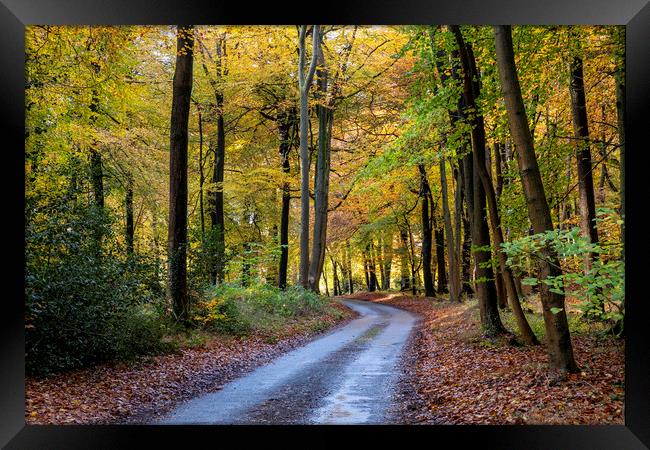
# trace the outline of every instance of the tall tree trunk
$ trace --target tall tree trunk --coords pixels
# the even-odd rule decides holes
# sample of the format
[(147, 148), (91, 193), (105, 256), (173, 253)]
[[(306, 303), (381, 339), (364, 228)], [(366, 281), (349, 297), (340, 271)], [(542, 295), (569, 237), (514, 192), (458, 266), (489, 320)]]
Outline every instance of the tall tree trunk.
[(324, 262), (324, 252), (326, 241), (329, 185), (330, 158), (329, 141), (329, 137), (331, 126), (331, 110), (318, 106), (319, 111), (319, 134), (318, 155), (316, 163), (315, 197), (314, 208), (314, 220), (312, 248), (309, 277), (309, 288), (318, 293), (318, 286)]
[(424, 165), (418, 163), (418, 168), (420, 175), (420, 195), (422, 199), (421, 210), (421, 219), (423, 233), (422, 242), (422, 261), (423, 277), (426, 297), (434, 297), (435, 293), (431, 270), (432, 246), (432, 232), (431, 221), (429, 215), (429, 206), (430, 190)]
[[(95, 205), (102, 211), (104, 207), (103, 169), (102, 164), (102, 157), (98, 150), (95, 148), (96, 142), (93, 143), (90, 149), (90, 161), (91, 181)], [(89, 107), (90, 111), (90, 121), (93, 126), (95, 126), (100, 110), (99, 105), (99, 94), (97, 90), (93, 88), (91, 102)], [(99, 75), (100, 67), (98, 63), (91, 63), (94, 74)], [(101, 235), (98, 235), (99, 241), (101, 241)]]
[[(460, 301), (461, 288), (460, 259), (460, 220), (461, 206), (460, 177), (456, 178), (459, 182), (454, 195), (455, 213), (456, 219), (455, 223), (456, 227), (455, 233), (452, 226), (446, 170), (446, 157), (441, 154), (439, 162), (443, 212), (444, 233), (436, 231), (436, 241), (443, 240), (446, 233), (449, 266), (449, 292), (451, 301)], [(442, 63), (446, 55), (444, 49), (435, 50), (434, 30), (430, 29), (430, 37), (432, 52), (435, 59), (441, 86), (445, 85), (449, 76)], [(448, 113), (451, 126), (455, 128), (460, 116), (460, 101), (459, 108), (455, 112), (448, 108)], [(452, 64), (449, 74), (457, 79), (457, 65), (455, 58), (451, 58)], [(443, 253), (443, 258), (438, 257), (438, 267), (444, 264), (444, 255), (443, 248), (438, 247), (438, 251)], [(438, 293), (444, 292), (441, 289), (443, 280), (440, 276), (438, 283)], [(457, 169), (453, 169), (453, 163), (449, 163), (456, 176)]]
[[(265, 282), (270, 285), (278, 285), (279, 273), (279, 266), (275, 257), (272, 257), (266, 264)], [(271, 243), (274, 249), (279, 245), (279, 232), (277, 223), (273, 223), (271, 231)]]
[[(501, 168), (501, 163), (500, 146), (498, 142), (495, 142), (493, 148), (496, 179), (495, 192), (496, 201), (498, 202), (502, 193), (503, 180)], [(501, 268), (496, 278), (497, 287), (499, 302), (499, 307), (503, 309), (506, 307), (507, 293), (504, 283), (503, 268)], [(487, 169), (491, 179), (492, 170), (490, 157), (486, 161)], [(496, 214), (500, 217), (499, 210)], [(495, 253), (500, 251), (496, 248)], [(512, 272), (510, 276), (515, 277)], [(500, 258), (497, 253), (497, 258)]]
[(447, 284), (447, 277), (445, 263), (445, 236), (444, 229), (440, 228), (437, 220), (434, 217), (433, 224), (433, 230), (436, 249), (436, 259), (438, 280), (437, 283), (437, 294), (443, 294), (448, 292)]
[(409, 243), (410, 250), (411, 272), (411, 284), (412, 294), (415, 295), (417, 294), (417, 289), (418, 285), (416, 282), (417, 271), (416, 266), (416, 258), (414, 241), (413, 236), (408, 218), (405, 215), (404, 217), (407, 228)]
[(619, 181), (620, 211), (619, 211), (622, 221), (620, 231), (622, 247), (622, 259), (625, 260), (625, 148), (626, 144), (625, 129), (625, 112), (626, 100), (625, 77), (626, 58), (625, 47), (625, 36), (626, 30), (624, 26), (617, 26), (616, 31), (617, 63), (615, 75), (616, 85), (616, 98), (617, 126), (619, 141), (620, 180)]
[(225, 254), (225, 231), (223, 187), (225, 163), (225, 136), (224, 113), (224, 97), (222, 85), (222, 81), (224, 73), (224, 66), (223, 59), (225, 56), (225, 37), (221, 36), (217, 41), (216, 46), (216, 74), (217, 79), (215, 91), (217, 128), (217, 136), (215, 150), (215, 158), (212, 181), (215, 186), (213, 209), (211, 213), (211, 225), (214, 235), (215, 241), (214, 269), (212, 273), (212, 281), (216, 284), (221, 284), (224, 280)]
[(499, 201), (503, 190), (504, 181), (503, 176), (503, 161), (502, 149), (503, 145), (498, 142), (494, 144), (494, 158), (495, 164), (496, 184), (495, 191), (497, 199)]
[(380, 232), (378, 239), (378, 242), (376, 248), (376, 252), (377, 262), (379, 266), (380, 281), (378, 285), (380, 289), (383, 289), (385, 278), (384, 256), (383, 251), (384, 246), (383, 243), (383, 237)]
[[(625, 262), (625, 173), (625, 148), (626, 144), (625, 129), (625, 114), (626, 100), (625, 77), (626, 64), (625, 41), (626, 28), (623, 26), (617, 26), (614, 31), (615, 35), (617, 61), (615, 74), (616, 88), (616, 98), (617, 126), (619, 141), (619, 160), (620, 174), (619, 187), (620, 205), (619, 214), (621, 218), (620, 233), (622, 246), (621, 249), (621, 259)], [(620, 319), (613, 327), (614, 332), (618, 334), (625, 334), (624, 319)], [(623, 311), (625, 307), (625, 298), (623, 298), (622, 305)]]
[[(103, 217), (104, 207), (103, 168), (101, 154), (94, 148), (90, 148), (90, 160), (91, 182), (94, 196), (93, 197), (95, 209), (100, 214), (99, 217)], [(96, 256), (102, 257), (102, 242), (104, 234), (103, 225), (102, 223), (96, 223), (93, 232), (95, 244), (94, 248)]]
[[(285, 181), (282, 186), (282, 204), (280, 226), (280, 258), (279, 263), (278, 286), (281, 289), (285, 289), (287, 284), (288, 255), (288, 231), (291, 193), (289, 181)], [(289, 153), (291, 149), (290, 134), (292, 128), (296, 120), (296, 113), (295, 108), (291, 108), (287, 111), (283, 111), (278, 118), (278, 127), (280, 143), (280, 147), (279, 151), (281, 160), (283, 172), (287, 177), (290, 171)]]
[[(601, 142), (598, 147), (598, 152), (601, 159), (600, 170), (600, 174), (597, 192), (597, 200), (601, 205), (605, 203), (606, 197), (606, 191), (605, 187), (607, 180), (611, 186), (612, 186), (607, 167), (608, 160), (605, 145), (605, 134), (604, 131), (601, 135)], [(605, 107), (604, 103), (601, 107), (601, 116), (604, 123), (606, 115), (605, 111)], [(614, 185), (614, 189), (616, 189)]]
[(385, 235), (383, 241), (383, 261), (384, 271), (382, 275), (382, 290), (388, 290), (390, 289), (392, 261), (393, 255), (393, 231), (389, 230)]
[(362, 254), (364, 268), (364, 272), (366, 284), (368, 291), (370, 290), (370, 281), (368, 264), (368, 260), (367, 253), (364, 251)]
[(400, 291), (406, 291), (410, 289), (409, 262), (410, 262), (407, 237), (407, 232), (405, 228), (400, 227), (399, 231), (401, 244), (400, 249), (401, 278), (400, 287)]
[(329, 256), (330, 254), (330, 259), (333, 271), (333, 290), (334, 296), (337, 296), (343, 294), (340, 290), (339, 279), (337, 269), (337, 263), (330, 251)]
[(322, 100), (316, 107), (319, 124), (318, 139), (318, 151), (316, 165), (316, 173), (314, 191), (315, 200), (314, 205), (314, 223), (312, 249), (309, 276), (309, 288), (318, 293), (318, 286), (323, 267), (326, 242), (329, 190), (330, 154), (331, 130), (333, 119), (333, 110), (322, 102), (327, 95), (329, 74), (325, 64), (323, 52), (319, 52), (318, 67), (316, 71), (318, 91), (318, 98)]
[[(462, 198), (466, 206), (463, 216), (462, 272), (463, 287), (462, 289), (465, 294), (469, 296), (474, 295), (474, 290), (472, 287), (472, 276), (475, 271), (476, 265), (476, 261), (472, 261), (472, 253), (471, 249), (473, 241), (474, 201), (473, 186), (474, 173), (473, 164), (473, 154), (471, 150), (465, 152), (459, 164), (460, 177), (462, 193)], [(461, 94), (458, 104), (458, 119), (462, 118), (464, 114), (465, 104), (464, 96)], [(461, 79), (453, 65), (452, 76), (457, 80)]]
[[(478, 111), (476, 100), (480, 94), (479, 79), (479, 74), (476, 68), (475, 59), (470, 44), (464, 45), (460, 31), (457, 27), (455, 32), (460, 49), (464, 75), (464, 96), (467, 106), (473, 111), (472, 144), (474, 156), (474, 172), (479, 178), (484, 192), (481, 196), (482, 203), (487, 196), (491, 228), (500, 271), (495, 273), (495, 288), (497, 295), (498, 306), (504, 307), (508, 298), (522, 338), (525, 343), (531, 345), (538, 344), (538, 341), (526, 319), (518, 298), (512, 272), (506, 263), (507, 257), (502, 250), (503, 238), (497, 202), (490, 172), (491, 167), (486, 158), (485, 151), (487, 147), (486, 142), (483, 116)], [(486, 313), (493, 314), (491, 305), (486, 308)], [(489, 246), (489, 236), (487, 242)]]
[(103, 167), (101, 154), (95, 149), (90, 149), (90, 160), (91, 178), (95, 204), (98, 208), (103, 209), (105, 204), (104, 198), (103, 177)]
[(463, 238), (461, 250), (461, 275), (462, 293), (469, 296), (473, 295), (473, 291), (470, 280), (471, 254), (471, 232), (469, 212), (469, 203), (471, 196), (466, 194), (467, 190), (468, 180), (465, 180), (465, 163), (464, 158), (459, 162), (458, 169), (458, 185), (460, 192), (461, 222), (462, 222)]
[[(508, 298), (506, 289), (504, 283), (504, 277), (502, 273), (498, 270), (500, 269), (495, 267), (495, 284), (497, 293), (497, 297), (498, 307), (501, 309), (505, 309), (507, 305)], [(500, 251), (495, 249), (495, 253), (496, 252)], [(497, 258), (500, 257), (496, 254)]]
[(472, 183), (473, 189), (473, 204), (472, 241), (475, 247), (474, 256), (477, 279), (477, 290), (482, 327), (487, 335), (496, 335), (506, 331), (500, 319), (497, 301), (497, 294), (494, 277), (494, 273), (490, 264), (491, 257), (490, 236), (486, 214), (486, 192), (481, 174), (486, 174), (485, 161), (485, 139), (482, 115), (478, 111), (475, 100), (478, 95), (478, 81), (476, 67), (471, 45), (465, 43), (458, 25), (451, 28), (455, 36), (463, 69), (463, 94), (465, 105), (470, 112), (473, 127), (471, 132), (473, 177)]
[(308, 107), (308, 100), (309, 86), (311, 85), (316, 67), (320, 41), (318, 24), (312, 27), (312, 57), (307, 75), (305, 71), (305, 65), (306, 55), (305, 40), (307, 32), (307, 25), (301, 25), (299, 31), (299, 58), (298, 71), (300, 98), (300, 152), (301, 174), (301, 221), (300, 244), (300, 267), (299, 274), (300, 284), (305, 288), (309, 288), (309, 210), (310, 206), (309, 185), (310, 159), (308, 144), (308, 130), (309, 126)]
[(338, 266), (340, 270), (341, 276), (338, 278), (337, 282), (339, 295), (343, 295), (344, 291), (345, 279), (346, 275), (345, 274), (344, 264), (342, 262), (338, 261), (337, 262)]
[(371, 291), (375, 291), (379, 286), (378, 280), (376, 274), (376, 260), (375, 255), (376, 251), (375, 249), (374, 242), (371, 238), (369, 245), (368, 253), (369, 257), (369, 272)]
[(156, 286), (161, 286), (161, 282), (164, 283), (164, 279), (161, 275), (161, 264), (159, 239), (158, 228), (158, 224), (157, 211), (152, 209), (151, 214), (151, 232), (152, 238), (150, 243), (150, 247), (152, 251), (154, 260), (154, 277), (156, 282)]
[(125, 238), (127, 255), (132, 256), (134, 252), (134, 223), (133, 200), (133, 178), (131, 174), (128, 174), (126, 183), (125, 208), (126, 213), (125, 228)]
[(329, 291), (327, 280), (327, 276), (323, 265), (322, 275), (325, 286), (325, 294), (328, 298), (330, 296)]
[[(460, 289), (461, 287), (460, 272), (458, 264), (458, 256), (456, 250), (455, 239), (459, 237), (454, 235), (451, 220), (451, 215), (448, 200), (448, 189), (446, 171), (446, 165), (445, 158), (441, 156), (440, 161), (440, 174), (442, 198), (443, 212), (445, 233), (447, 242), (447, 252), (449, 264), (449, 292), (451, 301), (460, 301)], [(444, 259), (441, 261), (444, 263)]]
[(351, 260), (351, 251), (350, 244), (349, 240), (346, 240), (346, 262), (348, 278), (348, 293), (351, 294), (353, 293), (353, 278)]
[(459, 295), (459, 301), (461, 300), (460, 295), (462, 295), (462, 283), (461, 260), (461, 227), (463, 211), (462, 188), (462, 184), (461, 173), (457, 164), (453, 166), (453, 175), (454, 201), (454, 247), (456, 258), (456, 269), (458, 273)]
[(472, 289), (471, 276), (471, 247), (472, 243), (471, 238), (471, 230), (470, 223), (467, 211), (465, 211), (463, 215), (463, 232), (462, 255), (462, 285), (463, 283), (462, 292), (467, 295), (470, 296), (474, 294), (474, 290)]
[(201, 237), (203, 242), (205, 238), (205, 222), (204, 199), (204, 185), (205, 181), (204, 170), (203, 138), (203, 121), (200, 103), (196, 103), (198, 115), (199, 137), (199, 207), (200, 215)]
[[(510, 131), (517, 149), (516, 156), (531, 223), (535, 234), (553, 230), (553, 225), (537, 161), (525, 111), (515, 64), (510, 26), (494, 26), (494, 32), (498, 70), (502, 93), (505, 101)], [(549, 290), (549, 286), (542, 282), (549, 276), (557, 276), (562, 274), (557, 256), (551, 248), (547, 247), (543, 252), (543, 258), (540, 263), (541, 297), (546, 330), (547, 345), (549, 356), (550, 368), (564, 371), (577, 372), (579, 369), (574, 359), (565, 307), (564, 295)]]
[(187, 203), (188, 197), (187, 174), (188, 142), (188, 128), (190, 101), (193, 81), (192, 73), (193, 65), (194, 26), (179, 26), (177, 33), (177, 51), (175, 71), (173, 82), (172, 104), (170, 128), (170, 195), (168, 242), (169, 280), (169, 293), (176, 319), (184, 324), (188, 323), (189, 303), (187, 293), (186, 262), (187, 240)]
[[(584, 87), (582, 58), (574, 56), (570, 63), (570, 80), (571, 106), (574, 132), (576, 140), (576, 152), (581, 224), (582, 234), (592, 243), (598, 244), (598, 233), (595, 220), (595, 204), (591, 154), (590, 150), (588, 124)], [(590, 253), (585, 260), (585, 271), (589, 270), (596, 255)]]

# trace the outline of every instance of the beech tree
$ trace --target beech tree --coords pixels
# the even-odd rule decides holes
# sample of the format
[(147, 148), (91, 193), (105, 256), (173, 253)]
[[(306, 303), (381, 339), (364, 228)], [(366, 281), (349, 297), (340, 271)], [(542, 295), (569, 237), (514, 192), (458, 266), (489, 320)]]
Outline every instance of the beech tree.
[[(525, 317), (519, 301), (514, 282), (514, 277), (506, 262), (507, 258), (501, 248), (504, 241), (502, 235), (499, 215), (495, 192), (491, 178), (484, 163), (486, 159), (485, 154), (486, 145), (483, 115), (478, 111), (476, 100), (480, 93), (479, 76), (471, 47), (465, 43), (458, 27), (452, 27), (459, 46), (461, 63), (463, 67), (463, 81), (465, 102), (473, 119), (472, 138), (472, 150), (475, 156), (474, 161), (474, 171), (479, 177), (487, 199), (491, 228), (502, 277), (510, 304), (516, 318), (519, 330), (523, 340), (528, 344), (538, 344), (537, 340)], [(492, 302), (487, 310), (493, 308)], [(497, 282), (495, 286), (499, 294)], [(498, 274), (495, 281), (499, 280)]]
[(305, 73), (306, 50), (305, 43), (307, 32), (307, 25), (300, 25), (299, 30), (299, 55), (298, 74), (300, 101), (300, 116), (299, 120), (300, 132), (299, 138), (300, 142), (301, 186), (301, 221), (300, 244), (300, 273), (299, 277), (301, 285), (305, 288), (309, 288), (309, 213), (310, 205), (309, 186), (310, 156), (308, 146), (308, 92), (314, 76), (319, 50), (320, 38), (318, 25), (312, 26), (312, 58), (307, 73)]
[[(494, 26), (494, 34), (499, 77), (507, 112), (510, 131), (517, 150), (516, 156), (531, 224), (535, 234), (554, 229), (536, 157), (521, 93), (514, 56), (510, 26)], [(551, 291), (549, 285), (541, 284), (540, 290), (550, 363), (551, 368), (575, 373), (579, 370), (574, 358), (565, 308), (564, 294)], [(546, 258), (539, 262), (540, 272), (539, 278), (543, 281), (547, 277), (561, 274), (559, 260), (551, 248), (547, 247), (544, 252)]]
[[(589, 140), (589, 131), (586, 106), (582, 57), (574, 55), (571, 60), (569, 68), (570, 76), (571, 109), (575, 139), (577, 170), (581, 224), (583, 235), (589, 239), (591, 243), (598, 244), (598, 232), (595, 220), (596, 218), (594, 188), (592, 169), (592, 161)], [(589, 271), (595, 254), (589, 254), (585, 261), (585, 270)]]
[(489, 264), (491, 252), (487, 250), (490, 246), (490, 237), (486, 214), (486, 192), (484, 180), (486, 175), (485, 164), (485, 149), (486, 145), (483, 118), (476, 106), (476, 98), (479, 94), (479, 85), (478, 74), (471, 46), (465, 42), (458, 26), (451, 26), (452, 31), (456, 39), (463, 71), (463, 92), (466, 109), (465, 114), (471, 117), (472, 128), (471, 132), (473, 177), (472, 183), (473, 191), (473, 209), (472, 240), (475, 246), (474, 255), (477, 278), (477, 291), (481, 313), (482, 324), (488, 334), (496, 334), (505, 332), (505, 328), (501, 322), (497, 306), (497, 294), (493, 271)]
[(423, 276), (425, 291), (425, 296), (430, 297), (434, 297), (435, 293), (431, 267), (432, 249), (432, 231), (429, 207), (431, 197), (431, 193), (424, 165), (420, 164), (418, 168), (420, 176), (420, 195), (422, 199), (421, 210), (421, 219), (423, 232), (422, 249), (422, 258)]
[(178, 26), (177, 33), (177, 48), (176, 62), (173, 83), (173, 91), (170, 127), (170, 157), (169, 224), (168, 233), (169, 295), (171, 299), (174, 313), (179, 322), (188, 323), (189, 303), (187, 293), (187, 270), (186, 266), (187, 252), (187, 207), (188, 195), (187, 178), (188, 126), (193, 77), (194, 26)]
[[(330, 140), (333, 115), (333, 111), (329, 106), (327, 98), (329, 78), (329, 72), (326, 66), (323, 51), (318, 52), (318, 65), (316, 70), (317, 84), (317, 94), (316, 98), (319, 102), (316, 107), (316, 111), (318, 119), (318, 148), (315, 172), (314, 193), (314, 217), (312, 249), (308, 279), (308, 285), (310, 289), (318, 292), (320, 279), (323, 269), (327, 228), (327, 223), (330, 163)], [(322, 46), (321, 38), (319, 35), (319, 46)]]

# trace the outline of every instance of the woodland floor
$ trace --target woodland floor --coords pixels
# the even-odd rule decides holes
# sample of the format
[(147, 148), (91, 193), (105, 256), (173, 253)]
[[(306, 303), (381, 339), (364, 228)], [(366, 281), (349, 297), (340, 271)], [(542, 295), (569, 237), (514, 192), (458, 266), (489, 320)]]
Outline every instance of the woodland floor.
[(350, 297), (392, 305), (420, 314), (422, 318), (404, 357), (406, 362), (413, 361), (413, 367), (406, 371), (399, 388), (404, 398), (401, 414), (403, 423), (440, 424), (624, 424), (624, 350), (622, 341), (589, 333), (573, 334), (572, 339), (576, 359), (581, 368), (581, 373), (560, 377), (547, 371), (547, 357), (544, 346), (530, 347), (516, 347), (502, 340), (485, 340), (479, 334), (479, 315), (476, 301), (452, 303), (435, 299), (383, 293), (361, 293)]
[[(420, 314), (420, 319), (407, 344), (400, 364), (402, 375), (397, 387), (394, 415), (398, 423), (423, 424), (624, 424), (624, 349), (622, 341), (589, 333), (575, 333), (572, 337), (576, 359), (582, 372), (561, 377), (547, 371), (547, 357), (544, 346), (530, 347), (513, 346), (503, 339), (490, 340), (480, 337), (477, 302), (472, 300), (459, 303), (392, 293), (360, 293), (348, 297), (387, 304)], [(201, 394), (217, 390), (224, 384), (309, 341), (326, 329), (350, 320), (356, 314), (340, 305), (345, 314), (341, 319), (329, 316), (312, 319), (317, 322), (287, 328), (276, 341), (259, 335), (240, 338), (213, 336), (201, 345), (186, 346), (176, 353), (148, 358), (135, 363), (111, 363), (43, 378), (26, 378), (26, 423), (31, 424), (93, 424), (140, 423), (164, 415), (180, 403)]]
[(352, 319), (357, 314), (347, 308), (337, 304), (337, 308), (344, 312), (341, 317), (327, 316), (316, 317), (288, 327), (280, 335), (273, 338), (258, 336), (237, 337), (213, 336), (204, 343), (185, 346), (175, 353), (147, 358), (134, 363), (108, 363), (89, 368), (62, 373), (45, 378), (27, 378), (25, 386), (26, 394), (26, 405), (25, 412), (27, 424), (117, 424), (140, 423), (165, 414), (178, 404), (200, 394), (217, 390), (225, 383), (244, 374), (284, 353), (302, 345), (328, 329)]

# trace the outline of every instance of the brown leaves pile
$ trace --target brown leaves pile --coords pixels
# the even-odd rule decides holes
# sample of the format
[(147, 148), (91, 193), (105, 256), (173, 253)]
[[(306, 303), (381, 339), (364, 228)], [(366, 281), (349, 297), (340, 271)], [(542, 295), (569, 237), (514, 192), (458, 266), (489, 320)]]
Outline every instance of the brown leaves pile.
[(88, 424), (147, 423), (169, 411), (178, 403), (203, 393), (218, 390), (225, 383), (267, 362), (285, 352), (302, 345), (316, 334), (314, 325), (319, 324), (319, 329), (329, 328), (353, 317), (355, 313), (339, 305), (335, 306), (345, 313), (342, 317), (327, 315), (305, 319), (299, 323), (288, 323), (272, 340), (267, 336), (248, 336), (242, 338), (215, 336), (201, 348), (184, 348), (177, 353), (154, 357), (133, 364), (113, 363), (59, 374), (42, 379), (26, 378), (26, 423), (31, 424)]
[(547, 355), (544, 346), (530, 347), (513, 347), (504, 342), (489, 342), (478, 335), (479, 325), (476, 301), (467, 301), (461, 304), (404, 296), (390, 296), (373, 300), (420, 313), (423, 317), (414, 348), (416, 355), (415, 380), (420, 404), (412, 422), (446, 424), (624, 424), (624, 351), (622, 342), (612, 339), (597, 339), (592, 336), (573, 336), (574, 354), (583, 372), (559, 378), (547, 370)]

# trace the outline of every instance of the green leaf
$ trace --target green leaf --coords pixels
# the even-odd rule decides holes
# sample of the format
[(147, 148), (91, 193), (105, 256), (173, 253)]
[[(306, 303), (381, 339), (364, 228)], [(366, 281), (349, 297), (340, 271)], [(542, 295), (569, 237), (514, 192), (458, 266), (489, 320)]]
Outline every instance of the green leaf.
[(552, 307), (550, 310), (554, 315), (557, 314), (563, 310), (563, 308)]

